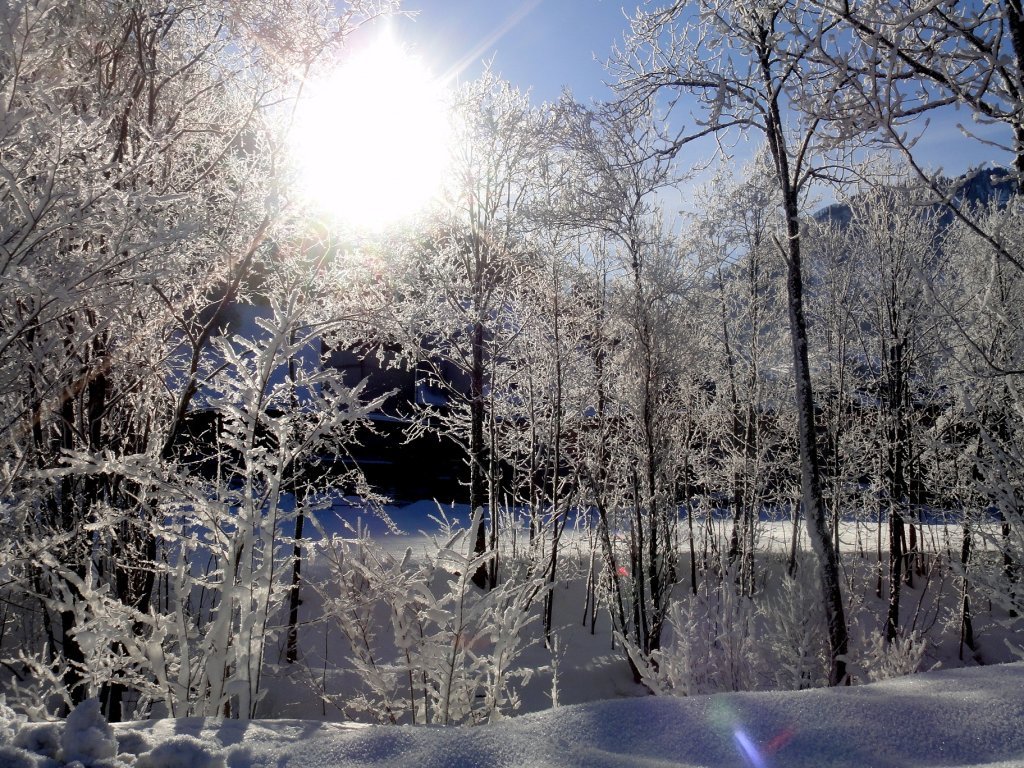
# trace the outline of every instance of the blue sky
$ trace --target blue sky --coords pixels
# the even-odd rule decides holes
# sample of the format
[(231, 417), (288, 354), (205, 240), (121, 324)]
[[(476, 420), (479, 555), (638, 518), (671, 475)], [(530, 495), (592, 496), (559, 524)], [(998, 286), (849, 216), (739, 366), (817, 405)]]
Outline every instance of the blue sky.
[(614, 42), (621, 37), (628, 23), (620, 0), (407, 0), (402, 6), (408, 11), (419, 11), (415, 19), (394, 21), (395, 31), (439, 74), (456, 73), (463, 79), (471, 79), (480, 73), (483, 61), (491, 59), (493, 71), (523, 89), (530, 88), (534, 103), (556, 100), (563, 87), (569, 87), (577, 98), (583, 100), (606, 97), (610, 94), (602, 82), (607, 78), (600, 63), (609, 57)]
[[(609, 57), (612, 47), (628, 28), (627, 11), (631, 16), (638, 0), (623, 4), (622, 0), (404, 0), (403, 9), (416, 14), (414, 18), (395, 19), (391, 23), (396, 36), (411, 47), (437, 75), (448, 74), (463, 80), (475, 78), (489, 59), (495, 72), (518, 87), (530, 90), (534, 104), (557, 99), (564, 86), (570, 88), (577, 98), (584, 101), (611, 96), (603, 81), (609, 79), (601, 64)], [(940, 167), (951, 176), (987, 162), (1009, 162), (995, 147), (964, 139), (955, 125), (959, 122), (972, 125), (970, 112), (948, 110), (932, 116), (918, 147), (919, 160), (929, 167)], [(679, 114), (671, 121), (677, 125), (687, 118)], [(747, 154), (740, 145), (738, 154)], [(990, 129), (981, 132), (995, 136)]]

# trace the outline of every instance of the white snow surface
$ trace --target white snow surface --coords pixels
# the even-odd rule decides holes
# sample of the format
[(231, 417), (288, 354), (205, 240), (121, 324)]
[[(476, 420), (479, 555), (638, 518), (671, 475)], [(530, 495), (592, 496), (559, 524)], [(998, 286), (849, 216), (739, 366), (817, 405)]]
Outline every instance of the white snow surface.
[[(920, 766), (1024, 766), (1024, 663), (935, 671), (858, 687), (794, 692), (734, 693), (687, 698), (641, 697), (568, 706), (474, 727), (373, 726), (293, 720), (168, 719), (112, 726), (120, 744), (144, 746), (152, 750), (136, 757), (123, 751), (116, 763), (160, 768), (225, 765), (229, 768), (484, 768), (508, 766), (577, 766), (589, 768), (628, 766), (754, 766), (815, 766), (899, 767)], [(0, 765), (14, 764), (4, 760), (14, 753), (0, 746)]]

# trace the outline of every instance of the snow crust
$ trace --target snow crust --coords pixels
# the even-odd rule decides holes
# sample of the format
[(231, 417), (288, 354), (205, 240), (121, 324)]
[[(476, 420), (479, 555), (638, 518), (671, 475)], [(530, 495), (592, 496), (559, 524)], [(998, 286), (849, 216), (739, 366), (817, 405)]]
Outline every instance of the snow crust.
[[(628, 766), (725, 767), (912, 766), (990, 768), (1024, 767), (1024, 663), (938, 671), (853, 688), (763, 693), (735, 693), (685, 698), (645, 697), (568, 706), (477, 727), (372, 726), (292, 720), (239, 721), (204, 718), (153, 721), (112, 726), (118, 742), (156, 745), (138, 757), (123, 751), (113, 762), (109, 759), (110, 732), (96, 723), (93, 710), (70, 717), (62, 736), (63, 757), (84, 755), (96, 765), (133, 764), (142, 768), (218, 768), (370, 768), (476, 768), (484, 766), (575, 766), (593, 768)], [(0, 766), (55, 765), (51, 761), (7, 743), (0, 746)], [(37, 738), (15, 740), (16, 745), (49, 742)], [(0, 733), (11, 733), (3, 723)]]

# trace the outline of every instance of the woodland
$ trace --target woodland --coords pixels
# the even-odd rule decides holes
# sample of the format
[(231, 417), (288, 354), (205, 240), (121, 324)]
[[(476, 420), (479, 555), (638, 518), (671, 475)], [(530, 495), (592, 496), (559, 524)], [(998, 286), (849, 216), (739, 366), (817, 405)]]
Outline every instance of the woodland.
[[(532, 104), (529, 94), (489, 72), (449, 88), (450, 155), (439, 194), (412, 218), (377, 232), (337, 223), (302, 196), (290, 145), (305, 84), (331, 67), (361, 29), (401, 9), (391, 0), (127, 1), (13, 0), (0, 9), (0, 685), (11, 710), (45, 721), (96, 699), (105, 719), (279, 717), (269, 690), (288, 679), (355, 720), (403, 724), (485, 723), (516, 711), (542, 649), (551, 704), (558, 704), (558, 659), (574, 653), (565, 626), (607, 631), (609, 655), (643, 691), (661, 695), (842, 686), (913, 673), (926, 663), (972, 666), (1013, 660), (1024, 652), (1024, 199), (1018, 194), (1024, 169), (1024, 21), (1019, 0), (696, 0), (636, 10), (607, 61), (614, 101)], [(358, 449), (389, 418), (405, 440), (445, 441), (460, 457), (459, 493), (412, 522), (360, 470)], [(998, 162), (953, 179), (923, 162), (918, 141), (930, 119), (953, 115), (960, 128), (950, 148), (980, 141)], [(358, 350), (382, 371), (413, 372), (437, 398), (413, 397), (392, 413), (394, 398), (326, 363), (332, 350)], [(306, 638), (330, 637), (342, 682), (330, 689)], [(388, 532), (429, 530), (417, 546), (388, 547)], [(239, 305), (261, 308), (245, 333), (227, 321)]]

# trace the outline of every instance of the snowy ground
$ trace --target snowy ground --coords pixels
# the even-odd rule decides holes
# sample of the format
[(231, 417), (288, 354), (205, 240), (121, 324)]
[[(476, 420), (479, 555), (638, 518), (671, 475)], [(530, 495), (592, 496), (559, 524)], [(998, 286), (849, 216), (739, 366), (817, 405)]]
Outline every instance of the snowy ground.
[[(600, 612), (594, 634), (582, 624), (583, 580), (566, 566), (555, 592), (557, 651), (552, 654), (536, 636), (518, 661), (536, 672), (520, 689), (519, 715), (494, 724), (472, 727), (372, 726), (349, 721), (374, 718), (349, 706), (354, 683), (345, 671), (350, 650), (324, 617), (322, 599), (312, 588), (304, 590), (299, 665), (272, 665), (260, 710), (262, 720), (164, 719), (109, 727), (95, 711), (73, 713), (66, 723), (24, 724), (0, 704), (0, 768), (55, 768), (78, 761), (85, 768), (234, 768), (440, 766), (754, 766), (1024, 766), (1024, 664), (992, 664), (1012, 657), (996, 628), (986, 626), (981, 652), (961, 661), (957, 656), (956, 633), (942, 627), (960, 600), (952, 575), (939, 573), (904, 589), (906, 622), (932, 634), (920, 668), (947, 668), (897, 680), (837, 690), (716, 694), (686, 698), (652, 697), (634, 683), (619, 649), (613, 649), (608, 616)], [(872, 594), (877, 530), (870, 524), (850, 522), (840, 526), (846, 584), (873, 628), (886, 603)], [(437, 526), (427, 516), (438, 512), (430, 501), (387, 509), (402, 533), (391, 533), (378, 518), (362, 517), (369, 532), (393, 554), (426, 552)], [(759, 570), (782, 567), (794, 531), (790, 521), (759, 521)], [(939, 553), (957, 544), (958, 527), (925, 526), (926, 550)], [(581, 531), (568, 533), (564, 553), (585, 562), (586, 534)], [(527, 546), (526, 530), (507, 529), (502, 551)], [(305, 575), (314, 582), (329, 577), (322, 562), (311, 562)], [(359, 512), (341, 505), (336, 510), (352, 525)], [(556, 661), (559, 707), (551, 710)], [(719, 541), (726, 538), (725, 522), (713, 521)], [(349, 536), (339, 521), (325, 531)], [(949, 667), (983, 662), (991, 666), (954, 669)], [(465, 508), (445, 512), (464, 519)], [(540, 635), (536, 621), (528, 631)]]
[[(163, 720), (115, 726), (122, 753), (92, 766), (135, 765), (139, 768), (329, 768), (476, 768), (508, 766), (709, 766), (814, 766), (931, 766), (1024, 766), (1024, 663), (979, 668), (937, 671), (859, 687), (783, 693), (734, 693), (684, 699), (646, 697), (569, 706), (477, 727), (360, 726), (295, 720), (230, 721), (207, 719)], [(86, 766), (104, 736), (81, 728), (63, 740), (63, 750), (78, 755)], [(0, 747), (0, 766), (43, 766), (23, 753), (18, 763), (11, 747)], [(59, 725), (50, 725), (50, 745), (60, 742)], [(15, 744), (32, 741), (14, 736)]]
[[(594, 633), (582, 624), (585, 602), (584, 576), (578, 569), (586, 563), (587, 533), (567, 528), (562, 554), (566, 557), (554, 595), (557, 648), (554, 653), (541, 640), (539, 618), (528, 626), (529, 639), (516, 665), (534, 671), (528, 681), (514, 685), (520, 701), (515, 714), (540, 713), (552, 706), (554, 668), (557, 663), (557, 697), (560, 704), (578, 704), (646, 695), (646, 689), (634, 683), (620, 647), (614, 644), (607, 611), (599, 610)], [(347, 671), (352, 650), (330, 620), (326, 621), (321, 596), (309, 586), (304, 588), (300, 636), (300, 664), (277, 666), (257, 714), (262, 716), (333, 721), (375, 721), (373, 714), (351, 706), (354, 683)], [(917, 579), (913, 587), (905, 587), (901, 613), (905, 627), (918, 629), (927, 639), (920, 670), (1000, 663), (1016, 659), (1006, 646), (1006, 633), (980, 609), (974, 623), (980, 639), (978, 652), (960, 655), (958, 622), (960, 599), (957, 577), (948, 570)], [(874, 523), (848, 521), (840, 525), (845, 590), (849, 593), (851, 632), (855, 639), (883, 626), (888, 594), (875, 598), (877, 528)], [(399, 559), (408, 547), (416, 557), (431, 549), (430, 536), (438, 530), (431, 517), (440, 514), (435, 502), (425, 501), (386, 509), (401, 533), (394, 533), (378, 518), (340, 504), (334, 507), (338, 517), (324, 516), (326, 532), (351, 536), (341, 521), (365, 528), (382, 547)], [(759, 579), (773, 569), (775, 576), (767, 579), (767, 586), (773, 589), (790, 551), (794, 526), (789, 520), (759, 521), (757, 542)], [(924, 525), (925, 552), (959, 552), (959, 526)], [(523, 528), (505, 529), (502, 550), (528, 547), (528, 532)], [(331, 578), (322, 561), (314, 561), (303, 571), (309, 583), (329, 584)], [(469, 511), (464, 507), (444, 507), (442, 514), (465, 522)], [(713, 519), (717, 541), (727, 541), (729, 521)], [(688, 553), (683, 553), (679, 571), (688, 579)], [(851, 658), (857, 684), (867, 681), (857, 671), (857, 653)], [(382, 613), (377, 624), (386, 629), (390, 618)], [(801, 540), (798, 548), (807, 551), (810, 546)], [(854, 649), (864, 650), (862, 641)]]
[[(407, 545), (420, 550), (437, 529), (436, 517), (441, 515), (467, 526), (469, 519), (468, 505), (460, 504), (439, 505), (433, 500), (422, 500), (401, 505), (387, 505), (382, 508), (394, 524), (397, 532), (391, 531), (383, 521), (358, 503), (335, 499), (333, 507), (319, 515), (322, 526), (327, 533), (346, 535), (357, 521), (395, 553), (400, 553)], [(859, 520), (852, 516), (839, 524), (839, 544), (842, 552), (874, 554), (878, 543), (879, 525), (868, 515), (862, 515)], [(784, 510), (774, 517), (763, 516), (756, 523), (756, 549), (760, 552), (789, 553), (795, 526)], [(920, 527), (925, 540), (920, 545), (927, 551), (934, 552), (949, 549), (959, 552), (961, 528), (957, 521), (945, 526), (938, 518)], [(726, 540), (733, 524), (728, 510), (723, 510), (711, 519), (711, 525), (720, 541)], [(528, 540), (526, 515), (520, 515), (517, 525), (508, 532), (515, 538), (515, 546), (523, 547)], [(974, 522), (975, 531), (987, 531), (992, 540), (976, 539), (975, 548), (988, 546), (999, 534), (998, 524), (980, 525)], [(802, 519), (796, 527), (798, 549), (810, 550), (810, 543)], [(563, 534), (570, 541), (582, 534), (571, 520)], [(698, 515), (694, 533), (699, 539), (704, 519)], [(887, 523), (882, 523), (882, 546), (887, 548)], [(502, 546), (511, 547), (513, 542), (504, 541)]]

